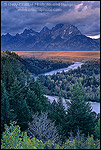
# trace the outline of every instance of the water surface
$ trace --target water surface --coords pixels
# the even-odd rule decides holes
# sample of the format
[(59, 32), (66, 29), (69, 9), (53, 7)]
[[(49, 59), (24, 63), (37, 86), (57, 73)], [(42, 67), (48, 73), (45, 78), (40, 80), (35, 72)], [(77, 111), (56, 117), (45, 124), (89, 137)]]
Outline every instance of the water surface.
[[(100, 103), (96, 102), (93, 102), (89, 101), (90, 104), (92, 108), (92, 111), (95, 111), (96, 113), (100, 113)], [(51, 103), (55, 100), (57, 103), (58, 97), (59, 96), (55, 96), (45, 95), (49, 100)], [(65, 107), (66, 110), (67, 106), (64, 98), (62, 98), (63, 102), (63, 104)], [(67, 98), (66, 100), (70, 102), (69, 98), (68, 100)]]
[[(67, 72), (67, 71), (77, 69), (79, 66), (80, 68), (82, 64), (85, 64), (81, 62), (75, 62), (74, 64), (69, 66), (66, 68), (62, 68), (58, 69), (48, 72), (41, 74), (38, 75), (46, 75), (44, 76), (48, 75), (52, 75), (57, 73), (57, 72), (61, 73), (62, 71)], [(36, 82), (38, 76), (34, 76)]]

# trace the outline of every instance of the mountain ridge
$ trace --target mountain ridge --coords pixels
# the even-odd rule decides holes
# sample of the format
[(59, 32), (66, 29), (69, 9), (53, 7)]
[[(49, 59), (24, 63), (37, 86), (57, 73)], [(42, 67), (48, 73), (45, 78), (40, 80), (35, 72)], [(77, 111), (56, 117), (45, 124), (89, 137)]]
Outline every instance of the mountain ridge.
[(32, 29), (24, 29), (24, 31), (20, 34), (18, 33), (14, 36), (13, 36), (8, 33), (6, 35), (2, 35), (1, 38), (1, 50), (11, 50), (11, 51), (15, 50), (19, 50), (19, 51), (23, 50), (28, 51), (28, 50), (43, 51), (63, 51), (75, 50), (82, 51), (89, 50), (93, 51), (100, 50), (100, 43), (82, 34), (78, 29), (78, 28), (73, 25), (69, 24), (57, 24), (56, 26), (51, 29), (50, 29), (47, 27), (46, 26), (42, 28), (43, 29), (39, 32), (37, 32)]

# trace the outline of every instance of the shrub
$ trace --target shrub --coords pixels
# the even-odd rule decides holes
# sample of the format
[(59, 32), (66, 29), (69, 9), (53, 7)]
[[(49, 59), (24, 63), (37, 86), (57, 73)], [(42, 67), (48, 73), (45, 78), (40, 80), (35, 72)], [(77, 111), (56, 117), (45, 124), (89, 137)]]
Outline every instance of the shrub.
[(5, 126), (5, 131), (2, 136), (1, 145), (1, 149), (43, 149), (44, 147), (44, 146), (43, 142), (38, 140), (39, 139), (32, 138), (34, 139), (31, 139), (28, 137), (26, 132), (24, 133), (25, 132), (21, 132), (19, 125), (16, 125), (16, 122), (12, 122), (14, 123), (10, 123), (10, 127), (6, 125)]
[(48, 141), (44, 142), (33, 137), (34, 138), (30, 138), (28, 137), (26, 132), (21, 132), (19, 125), (16, 125), (16, 122), (12, 122), (14, 123), (10, 123), (10, 126), (5, 125), (5, 132), (3, 132), (1, 142), (1, 149), (100, 149), (100, 141), (98, 140), (94, 140), (93, 135), (91, 137), (88, 135), (87, 139), (82, 136), (77, 134), (77, 136), (70, 138), (61, 146), (61, 144), (56, 144), (55, 140), (52, 141), (48, 139)]

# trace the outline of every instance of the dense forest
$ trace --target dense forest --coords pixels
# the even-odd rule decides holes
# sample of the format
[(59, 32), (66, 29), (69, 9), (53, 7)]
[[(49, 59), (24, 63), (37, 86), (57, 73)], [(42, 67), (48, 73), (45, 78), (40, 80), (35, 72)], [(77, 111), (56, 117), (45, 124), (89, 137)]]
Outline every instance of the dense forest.
[(78, 67), (78, 69), (72, 70), (71, 70), (68, 72), (64, 72), (64, 71), (61, 73), (58, 72), (55, 76), (55, 74), (48, 76), (41, 75), (39, 76), (39, 80), (45, 87), (45, 94), (47, 91), (47, 94), (52, 95), (56, 95), (58, 96), (60, 92), (61, 94), (61, 96), (67, 99), (69, 99), (71, 96), (71, 92), (72, 88), (76, 82), (81, 83), (84, 90), (85, 90), (86, 96), (87, 101), (91, 101), (100, 102), (100, 60), (95, 60), (97, 61), (88, 61), (84, 63), (81, 67), (82, 68)]
[(44, 59), (30, 58), (24, 58), (23, 60), (25, 61), (23, 62), (26, 67), (30, 72), (35, 74), (36, 75), (51, 71), (57, 69), (68, 67), (69, 65), (74, 64), (72, 62), (68, 61), (54, 60), (48, 59)]
[[(86, 105), (86, 93), (84, 90), (84, 85), (82, 82), (78, 82), (78, 80), (74, 81), (72, 88), (70, 90), (71, 97), (71, 101), (67, 104), (68, 108), (65, 110), (62, 100), (62, 92), (59, 92), (59, 98), (57, 103), (54, 99), (52, 105), (49, 101), (44, 95), (44, 90), (43, 85), (38, 81), (40, 80), (35, 81), (34, 78), (30, 78), (30, 71), (29, 73), (28, 68), (24, 70), (22, 64), (23, 59), (19, 56), (13, 52), (6, 51), (1, 56), (1, 134), (1, 148), (4, 149), (82, 149), (100, 149), (100, 115), (93, 112), (88, 102)], [(82, 72), (81, 76), (74, 71), (69, 72), (67, 79), (71, 75), (72, 78), (75, 74), (75, 79), (83, 78), (82, 75), (84, 75), (83, 71), (85, 72), (82, 67)], [(95, 82), (99, 81), (99, 69), (96, 68), (93, 73), (95, 77)], [(45, 77), (43, 76), (40, 78), (41, 82), (45, 81)], [(93, 74), (87, 69), (89, 77)], [(56, 77), (57, 82), (57, 76), (60, 76), (59, 72), (56, 76), (53, 75), (52, 77)], [(63, 72), (62, 74), (64, 77), (68, 75)], [(84, 77), (85, 81), (87, 79), (86, 72)], [(96, 83), (97, 87), (98, 88), (100, 83)], [(95, 63), (95, 67), (100, 64)], [(81, 71), (80, 68), (76, 72)], [(52, 80), (50, 76), (48, 77)], [(60, 86), (57, 84), (58, 88)]]
[(71, 61), (67, 61), (61, 60), (57, 58), (58, 59), (48, 59), (50, 58), (44, 59), (38, 59), (34, 57), (29, 57), (31, 58), (25, 57), (22, 58), (15, 53), (13, 51), (12, 53), (8, 51), (4, 52), (12, 57), (17, 59), (21, 65), (22, 66), (22, 70), (25, 72), (27, 70), (29, 70), (29, 72), (34, 74), (35, 75), (41, 74), (47, 72), (57, 69), (62, 68), (68, 67), (70, 65), (74, 63)]

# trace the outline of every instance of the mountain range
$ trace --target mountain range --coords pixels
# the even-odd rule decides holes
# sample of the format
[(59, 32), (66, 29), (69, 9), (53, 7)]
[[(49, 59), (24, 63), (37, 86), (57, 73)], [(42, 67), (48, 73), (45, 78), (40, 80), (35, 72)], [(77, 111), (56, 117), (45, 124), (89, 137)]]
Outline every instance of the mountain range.
[(100, 40), (95, 40), (88, 37), (82, 34), (78, 29), (78, 28), (73, 25), (69, 24), (57, 24), (56, 26), (51, 29), (45, 26), (40, 32), (37, 32), (31, 29), (26, 29), (20, 34), (18, 33), (14, 36), (13, 36), (8, 33), (6, 35), (2, 35), (1, 38), (1, 50), (3, 51), (8, 50), (15, 51), (13, 50), (20, 51), (95, 51), (100, 50)]

